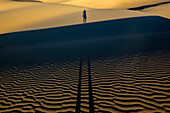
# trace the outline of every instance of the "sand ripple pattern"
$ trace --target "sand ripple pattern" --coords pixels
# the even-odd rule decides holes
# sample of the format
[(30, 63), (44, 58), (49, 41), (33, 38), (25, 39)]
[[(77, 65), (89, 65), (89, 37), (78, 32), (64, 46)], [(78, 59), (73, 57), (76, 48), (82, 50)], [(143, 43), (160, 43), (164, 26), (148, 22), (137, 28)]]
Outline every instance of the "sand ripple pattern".
[(41, 66), (34, 66), (2, 67), (0, 69), (0, 112), (3, 113), (15, 112), (17, 113), (21, 112), (24, 113), (36, 113), (34, 112), (43, 113), (54, 113), (71, 112), (75, 112), (75, 108), (77, 99), (77, 89), (78, 77), (79, 65), (79, 61), (69, 61), (65, 62), (57, 62), (53, 64), (45, 64)]
[[(157, 51), (155, 52), (145, 53), (129, 55), (125, 55), (121, 57), (104, 57), (92, 59), (83, 59), (82, 65), (81, 80), (81, 92), (80, 109), (81, 113), (89, 113), (90, 106), (89, 95), (90, 95), (89, 80), (91, 80), (92, 84), (92, 94), (94, 109), (94, 113), (170, 113), (170, 51)], [(76, 105), (77, 101), (79, 77), (80, 65), (80, 59), (76, 60), (70, 60), (61, 61), (50, 64), (27, 66), (29, 65), (21, 66), (9, 67), (5, 66), (0, 68), (0, 113), (18, 113), (20, 112), (24, 113), (55, 113), (76, 112)], [(90, 70), (91, 79), (89, 79), (89, 68)], [(86, 61), (90, 61), (89, 63)]]
[(144, 54), (138, 54), (129, 56), (125, 56), (117, 58), (110, 57), (108, 58), (99, 58), (96, 60), (91, 61), (91, 68), (93, 76), (92, 80), (93, 88), (94, 105), (96, 113), (170, 113), (170, 52), (157, 51), (157, 52), (148, 53)]

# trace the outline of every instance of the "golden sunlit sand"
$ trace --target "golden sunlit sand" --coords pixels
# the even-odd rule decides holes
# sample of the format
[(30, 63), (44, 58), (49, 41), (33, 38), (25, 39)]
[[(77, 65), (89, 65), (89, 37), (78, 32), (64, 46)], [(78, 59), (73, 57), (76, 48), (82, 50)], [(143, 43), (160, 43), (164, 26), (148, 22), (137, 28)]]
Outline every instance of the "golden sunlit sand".
[(170, 8), (170, 4), (164, 4), (166, 5), (162, 5), (155, 7), (142, 10), (142, 12), (144, 12), (158, 15), (166, 18), (170, 18), (170, 13), (169, 12)]
[[(163, 4), (158, 3), (169, 2), (169, 0), (107, 0), (0, 0), (0, 91), (0, 113), (170, 113), (170, 69), (170, 26), (169, 3)], [(82, 14), (84, 9), (87, 10), (87, 23), (83, 25)], [(147, 5), (152, 6), (138, 10), (129, 10)], [(152, 4), (160, 4), (155, 6)]]
[(61, 3), (67, 4), (86, 7), (92, 8), (103, 9), (125, 9), (133, 7), (141, 6), (145, 5), (158, 3), (162, 2), (166, 2), (170, 0), (160, 0), (162, 1), (158, 0), (121, 0), (123, 1), (119, 0), (105, 0), (107, 1), (99, 0), (68, 0), (64, 2)]
[[(1, 0), (0, 3), (0, 19), (1, 17), (0, 23), (1, 27), (0, 28), (0, 34), (12, 32), (29, 30), (46, 28), (63, 26), (77, 24), (82, 24), (81, 17), (82, 19), (81, 14), (83, 9), (87, 9), (88, 11), (88, 22), (91, 22), (107, 20), (125, 18), (143, 16), (155, 15), (159, 15), (168, 18), (170, 18), (169, 13), (169, 5), (165, 5), (159, 6), (153, 8), (149, 8), (145, 10), (139, 11), (129, 11), (125, 9), (140, 6), (157, 3), (161, 2), (158, 0), (154, 1), (153, 0), (141, 1), (143, 0), (138, 1), (134, 0), (122, 1), (117, 0), (117, 1), (108, 0), (107, 2), (101, 0), (99, 1), (92, 0), (88, 1), (78, 0), (54, 0), (50, 1), (46, 0), (42, 0), (42, 3), (30, 2), (21, 2), (6, 0)], [(168, 0), (163, 0), (165, 1), (160, 1), (162, 2), (166, 2)], [(96, 8), (101, 10), (95, 10)], [(142, 12), (146, 12), (147, 13), (142, 13)]]
[[(64, 26), (68, 25), (81, 24), (82, 22), (82, 11), (85, 9), (82, 7), (59, 4), (53, 3), (55, 4), (49, 3), (32, 3), (31, 2), (32, 6), (25, 6), (18, 8), (1, 11), (0, 14), (1, 21), (0, 22), (1, 25), (0, 30), (0, 34), (11, 32), (22, 31), (46, 28)], [(108, 9), (108, 10), (87, 9), (88, 13), (88, 22), (92, 22), (108, 20), (124, 18), (135, 17), (144, 16), (148, 16), (152, 14), (148, 14), (140, 12), (124, 10), (115, 9), (113, 10)], [(19, 4), (23, 4), (19, 2), (16, 2), (16, 3), (12, 5)], [(25, 2), (23, 2), (24, 6)]]

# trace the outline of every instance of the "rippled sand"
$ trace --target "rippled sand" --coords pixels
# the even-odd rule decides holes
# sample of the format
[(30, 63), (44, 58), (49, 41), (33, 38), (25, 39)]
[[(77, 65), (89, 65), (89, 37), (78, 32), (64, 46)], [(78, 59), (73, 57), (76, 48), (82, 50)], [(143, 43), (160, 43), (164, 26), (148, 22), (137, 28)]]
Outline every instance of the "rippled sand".
[(23, 65), (10, 67), (5, 66), (0, 68), (0, 112), (44, 112), (48, 113), (75, 112), (77, 99), (80, 67), (82, 68), (81, 73), (81, 95), (80, 108), (81, 112), (89, 112), (89, 74), (88, 67), (91, 71), (92, 93), (94, 109), (95, 113), (121, 113), (125, 112), (136, 113), (156, 113), (160, 112), (162, 113), (166, 113), (170, 112), (170, 55), (170, 51), (154, 51), (156, 52), (151, 52), (136, 54), (126, 55), (118, 57), (112, 57), (112, 56), (105, 58), (104, 57), (98, 58), (93, 58), (89, 59), (90, 61), (90, 66), (89, 66), (86, 58), (82, 59), (82, 66), (80, 66), (80, 59), (75, 60), (71, 60), (59, 61), (51, 64), (35, 65), (27, 66), (29, 65)]
[(95, 111), (98, 112), (105, 112), (120, 113), (124, 112), (155, 113), (157, 112), (166, 113), (170, 112), (170, 70), (169, 71), (170, 65), (170, 52), (156, 52), (154, 53), (149, 53), (129, 56), (125, 56), (118, 58), (112, 58), (112, 57), (105, 59), (102, 58), (94, 61), (92, 63), (93, 81), (93, 87)]
[(10, 112), (14, 111), (19, 112), (26, 112), (24, 113), (33, 112), (48, 112), (52, 113), (57, 112), (75, 111), (77, 90), (78, 77), (77, 74), (79, 70), (78, 65), (79, 67), (79, 62), (74, 62), (68, 61), (63, 63), (61, 62), (57, 62), (53, 64), (47, 64), (35, 66), (25, 66), (11, 67), (7, 67), (1, 68), (0, 77), (0, 112)]

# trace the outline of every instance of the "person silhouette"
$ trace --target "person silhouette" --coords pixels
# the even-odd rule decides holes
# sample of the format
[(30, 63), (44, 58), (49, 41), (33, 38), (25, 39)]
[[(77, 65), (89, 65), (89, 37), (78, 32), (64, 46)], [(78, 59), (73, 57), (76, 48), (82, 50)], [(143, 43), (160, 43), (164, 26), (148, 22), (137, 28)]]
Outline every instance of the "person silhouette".
[(88, 11), (84, 10), (83, 13), (82, 18), (83, 16), (83, 23), (86, 23), (87, 16), (86, 13)]

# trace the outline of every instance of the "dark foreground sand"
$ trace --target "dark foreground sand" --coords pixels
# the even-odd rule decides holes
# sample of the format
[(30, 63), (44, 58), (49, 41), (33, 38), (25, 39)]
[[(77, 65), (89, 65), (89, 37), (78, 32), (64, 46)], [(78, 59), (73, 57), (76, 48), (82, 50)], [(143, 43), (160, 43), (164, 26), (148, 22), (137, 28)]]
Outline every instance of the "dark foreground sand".
[[(93, 59), (82, 59), (82, 64), (80, 63), (81, 59), (73, 60), (70, 59), (63, 62), (55, 62), (50, 64), (38, 65), (26, 65), (2, 67), (0, 69), (0, 112), (3, 113), (12, 112), (12, 111), (16, 113), (21, 112), (32, 112), (30, 113), (39, 112), (53, 113), (68, 112), (74, 112), (79, 109), (79, 108), (75, 107), (80, 104), (80, 109), (82, 113), (89, 112), (89, 109), (94, 110), (95, 113), (122, 113), (126, 112), (135, 113), (170, 113), (170, 51), (154, 51), (152, 52), (148, 52), (128, 55), (124, 55), (119, 57), (113, 57), (111, 56), (106, 58), (102, 57)], [(91, 80), (92, 88), (92, 94), (90, 93), (89, 80)], [(79, 76), (81, 79), (81, 90), (78, 89), (78, 85), (80, 81)], [(80, 103), (76, 103), (78, 100), (77, 95), (81, 96)], [(89, 79), (89, 75), (91, 75), (91, 79)], [(88, 101), (92, 96), (92, 100)], [(81, 91), (81, 93), (77, 92)]]

